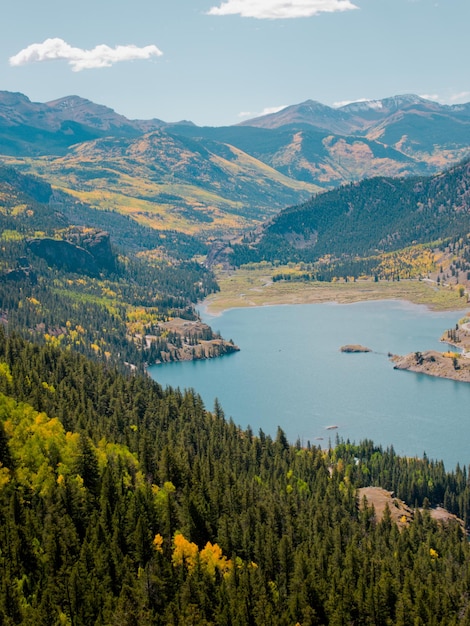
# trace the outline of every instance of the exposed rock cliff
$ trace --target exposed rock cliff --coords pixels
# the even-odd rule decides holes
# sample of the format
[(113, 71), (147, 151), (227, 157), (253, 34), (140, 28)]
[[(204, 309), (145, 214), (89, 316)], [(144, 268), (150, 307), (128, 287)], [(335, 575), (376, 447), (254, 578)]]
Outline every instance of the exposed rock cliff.
[(109, 232), (92, 229), (88, 229), (75, 227), (67, 232), (66, 237), (67, 241), (85, 249), (92, 255), (96, 263), (100, 269), (115, 270), (115, 257), (111, 245)]
[(65, 239), (41, 238), (28, 240), (28, 246), (33, 253), (44, 259), (51, 265), (65, 270), (97, 276), (101, 270), (113, 270), (115, 266), (115, 259), (110, 242), (109, 234), (103, 231), (97, 231), (90, 229), (83, 229), (75, 228), (65, 234)]
[(46, 260), (48, 264), (66, 270), (95, 276), (99, 274), (99, 268), (92, 254), (86, 250), (67, 241), (63, 240), (57, 240), (50, 238), (42, 238), (40, 239), (33, 239), (28, 241), (28, 246), (34, 254)]

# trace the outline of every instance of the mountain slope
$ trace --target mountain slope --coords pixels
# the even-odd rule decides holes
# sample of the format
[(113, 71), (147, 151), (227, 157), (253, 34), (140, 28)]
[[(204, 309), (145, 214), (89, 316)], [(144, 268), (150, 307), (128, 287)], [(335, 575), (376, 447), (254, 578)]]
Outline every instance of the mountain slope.
[(216, 142), (204, 142), (176, 135), (161, 129), (135, 138), (103, 138), (75, 145), (64, 156), (46, 159), (24, 160), (15, 159), (11, 161), (38, 175), (46, 177), (58, 187), (93, 205), (125, 213), (142, 223), (158, 229), (175, 229), (189, 233), (203, 232), (220, 233), (249, 226), (278, 211), (285, 206), (306, 198), (318, 190), (317, 186), (290, 178), (234, 147)]
[[(400, 457), (393, 448), (385, 450), (368, 441), (358, 445), (340, 442), (324, 450), (315, 445), (290, 445), (280, 427), (275, 438), (260, 430), (257, 436), (226, 419), (218, 402), (210, 413), (194, 390), (163, 389), (147, 376), (122, 376), (113, 368), (101, 367), (71, 352), (32, 344), (0, 333), (0, 545), (2, 560), (0, 615), (1, 624), (113, 624), (151, 626), (179, 624), (255, 626), (297, 624), (468, 624), (468, 582), (470, 575), (470, 546), (457, 514), (469, 524), (470, 502), (466, 467), (447, 473), (441, 461)], [(443, 502), (455, 515), (443, 514), (437, 523), (430, 508)]]
[(237, 349), (199, 321), (194, 304), (218, 288), (213, 274), (193, 257), (204, 255), (207, 250), (203, 243), (180, 233), (145, 228), (119, 214), (97, 211), (76, 202), (74, 198), (53, 190), (49, 184), (21, 174), (12, 169), (0, 166), (0, 313), (1, 325), (10, 333), (16, 332), (39, 341), (78, 351), (122, 368), (129, 363), (142, 368), (144, 363), (217, 356)]
[(396, 149), (374, 140), (363, 137), (343, 136), (334, 135), (306, 124), (299, 125), (291, 124), (275, 129), (244, 126), (237, 127), (205, 128), (183, 126), (173, 129), (174, 134), (206, 141), (216, 141), (235, 146), (289, 177), (329, 188), (345, 182), (379, 174), (398, 176), (428, 173), (427, 165)]
[(367, 255), (399, 249), (414, 243), (423, 243), (446, 237), (463, 236), (470, 232), (470, 160), (439, 175), (427, 178), (374, 178), (343, 186), (335, 190), (315, 196), (312, 200), (302, 205), (285, 210), (271, 220), (253, 237), (251, 243), (235, 247), (233, 259), (236, 264), (250, 260), (315, 260), (326, 254), (336, 257), (347, 255)]

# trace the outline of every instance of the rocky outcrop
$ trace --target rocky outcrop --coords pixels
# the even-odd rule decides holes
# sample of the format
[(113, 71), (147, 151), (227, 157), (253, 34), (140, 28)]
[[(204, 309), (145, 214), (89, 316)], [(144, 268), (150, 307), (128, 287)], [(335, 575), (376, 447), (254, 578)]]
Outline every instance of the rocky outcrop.
[(240, 350), (232, 341), (228, 341), (215, 334), (210, 327), (199, 319), (193, 320), (188, 320), (180, 318), (174, 318), (166, 322), (158, 322), (157, 335), (145, 335), (146, 348), (149, 350), (150, 362), (161, 363), (173, 361), (198, 360), (218, 357), (236, 352)]
[[(415, 509), (410, 507), (403, 501), (396, 497), (393, 492), (376, 486), (359, 488), (357, 492), (358, 504), (363, 511), (366, 505), (373, 508), (375, 519), (380, 522), (383, 518), (387, 508), (390, 515), (391, 520), (396, 523), (399, 529), (401, 530), (412, 522), (415, 516), (417, 510), (421, 511), (424, 509)], [(442, 507), (428, 509), (431, 517), (438, 522), (445, 525), (452, 521), (457, 523), (464, 529), (464, 522), (455, 515)]]
[(463, 382), (470, 382), (470, 359), (457, 353), (429, 351), (411, 353), (405, 356), (393, 356), (394, 369), (410, 371)]
[(26, 281), (33, 285), (37, 284), (37, 274), (28, 267), (17, 267), (19, 268), (9, 270), (3, 273), (0, 278), (1, 281), (15, 282)]
[(99, 275), (99, 268), (92, 254), (88, 251), (65, 240), (57, 240), (49, 238), (42, 238), (28, 240), (28, 247), (34, 254), (44, 259), (50, 265), (69, 271), (95, 276)]
[(28, 240), (28, 247), (34, 254), (46, 260), (49, 265), (69, 271), (95, 276), (99, 275), (101, 270), (115, 270), (115, 258), (111, 246), (109, 233), (92, 229), (86, 229), (74, 228), (67, 232), (64, 239), (41, 238)]
[(201, 340), (194, 345), (185, 344), (180, 347), (171, 344), (167, 344), (167, 351), (161, 351), (159, 362), (164, 363), (164, 362), (179, 361), (200, 360), (219, 357), (239, 351), (239, 347), (223, 339), (215, 339), (211, 340)]
[(92, 229), (88, 229), (75, 227), (67, 232), (66, 236), (66, 240), (88, 251), (93, 257), (96, 263), (100, 269), (105, 269), (111, 271), (115, 269), (115, 257), (111, 245), (109, 232)]

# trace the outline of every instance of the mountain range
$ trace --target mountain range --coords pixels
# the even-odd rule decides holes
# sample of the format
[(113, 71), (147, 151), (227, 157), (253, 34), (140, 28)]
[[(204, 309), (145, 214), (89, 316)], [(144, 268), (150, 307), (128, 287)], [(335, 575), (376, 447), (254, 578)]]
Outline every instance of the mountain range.
[(0, 156), (3, 162), (45, 178), (57, 188), (71, 193), (79, 200), (100, 208), (116, 210), (157, 229), (172, 228), (208, 239), (252, 228), (287, 206), (301, 203), (320, 191), (372, 176), (403, 176), (433, 174), (470, 155), (470, 104), (447, 106), (413, 95), (397, 96), (376, 101), (358, 102), (335, 108), (312, 101), (290, 106), (276, 113), (228, 127), (200, 127), (186, 121), (171, 125), (161, 120), (130, 120), (109, 108), (76, 96), (65, 97), (48, 103), (33, 103), (23, 94), (2, 91), (0, 95)]
[(429, 118), (437, 116), (452, 119), (457, 123), (468, 123), (470, 119), (470, 104), (445, 105), (413, 94), (406, 94), (386, 98), (379, 100), (368, 100), (352, 102), (339, 107), (331, 107), (309, 99), (301, 104), (288, 106), (277, 112), (246, 121), (239, 124), (267, 128), (276, 128), (292, 124), (308, 124), (336, 134), (360, 134), (375, 129), (381, 124), (389, 126), (410, 116)]

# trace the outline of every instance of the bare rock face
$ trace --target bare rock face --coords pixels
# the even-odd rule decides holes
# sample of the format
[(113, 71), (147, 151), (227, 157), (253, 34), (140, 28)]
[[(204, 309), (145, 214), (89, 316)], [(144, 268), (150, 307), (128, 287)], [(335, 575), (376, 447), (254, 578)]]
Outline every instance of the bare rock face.
[[(173, 341), (167, 341), (165, 349), (161, 351), (157, 359), (157, 362), (196, 360), (213, 358), (231, 354), (240, 350), (231, 340), (227, 341), (215, 334), (209, 326), (199, 320), (187, 320), (180, 318), (174, 318), (169, 321), (159, 323), (160, 329), (166, 333), (170, 332), (173, 337)], [(157, 337), (146, 336), (148, 346), (153, 341), (157, 340)]]
[(5, 272), (1, 275), (1, 281), (15, 282), (26, 281), (34, 285), (37, 283), (37, 277), (35, 273), (28, 267), (17, 267), (19, 268), (9, 270)]
[(65, 240), (57, 240), (49, 238), (43, 238), (39, 239), (33, 239), (28, 241), (28, 247), (34, 254), (44, 259), (50, 265), (69, 271), (84, 273), (88, 275), (95, 276), (99, 275), (99, 268), (92, 254), (88, 251)]
[(74, 228), (67, 233), (66, 238), (69, 242), (88, 251), (93, 257), (95, 262), (100, 269), (115, 270), (115, 257), (111, 247), (110, 236), (108, 232), (88, 229)]
[(65, 239), (40, 238), (28, 240), (28, 247), (34, 254), (46, 260), (48, 264), (65, 270), (96, 276), (103, 270), (115, 270), (115, 257), (111, 246), (109, 232), (75, 227), (69, 230), (65, 235)]

